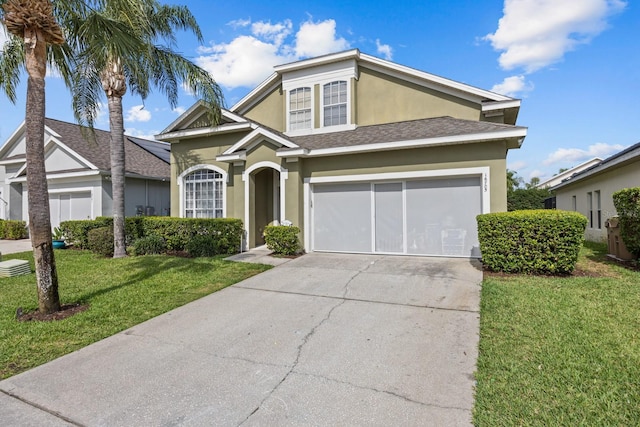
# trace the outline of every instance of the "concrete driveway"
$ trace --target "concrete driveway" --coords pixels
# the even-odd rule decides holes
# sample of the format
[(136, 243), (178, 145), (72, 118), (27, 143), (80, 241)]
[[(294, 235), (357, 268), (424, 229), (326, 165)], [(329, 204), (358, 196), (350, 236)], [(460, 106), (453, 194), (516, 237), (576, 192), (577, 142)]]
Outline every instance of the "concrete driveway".
[(183, 425), (187, 426), (336, 425), (470, 425), (479, 323), (479, 285), (482, 276), (479, 263), (464, 259), (429, 258), (311, 253), (35, 369), (0, 382), (0, 417), (5, 425), (63, 425), (112, 426)]

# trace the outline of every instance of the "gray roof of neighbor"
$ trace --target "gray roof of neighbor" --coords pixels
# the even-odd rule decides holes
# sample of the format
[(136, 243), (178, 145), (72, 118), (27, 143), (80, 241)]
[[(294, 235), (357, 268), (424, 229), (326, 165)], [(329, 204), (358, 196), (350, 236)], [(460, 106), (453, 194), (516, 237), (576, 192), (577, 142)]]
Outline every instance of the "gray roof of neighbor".
[(525, 127), (478, 121), (458, 119), (446, 116), (444, 117), (430, 118), (376, 125), (362, 126), (358, 127), (354, 130), (293, 137), (289, 137), (293, 142), (303, 148), (310, 149), (333, 148), (400, 141), (405, 141), (476, 134), (490, 133), (512, 129), (526, 129)]
[[(110, 159), (110, 132), (101, 130), (95, 129), (95, 142), (83, 134), (81, 126), (74, 124), (53, 119), (45, 118), (45, 125), (60, 135), (60, 141), (101, 170), (109, 172), (111, 168)], [(125, 135), (125, 173), (147, 177), (162, 178), (168, 179), (170, 177), (169, 148), (166, 144)]]

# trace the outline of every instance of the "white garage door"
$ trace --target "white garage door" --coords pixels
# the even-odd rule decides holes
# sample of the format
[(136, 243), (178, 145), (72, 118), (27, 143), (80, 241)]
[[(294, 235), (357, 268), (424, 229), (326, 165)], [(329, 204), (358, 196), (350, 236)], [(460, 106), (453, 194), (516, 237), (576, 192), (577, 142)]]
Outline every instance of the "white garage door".
[(50, 207), (52, 227), (57, 227), (63, 221), (71, 220), (88, 219), (92, 219), (92, 205), (91, 192), (76, 192), (65, 194), (50, 194)]
[(479, 256), (476, 216), (482, 212), (482, 197), (480, 177), (411, 180), (379, 183), (356, 183), (314, 184), (312, 191), (312, 249), (318, 251), (458, 256), (472, 257)]

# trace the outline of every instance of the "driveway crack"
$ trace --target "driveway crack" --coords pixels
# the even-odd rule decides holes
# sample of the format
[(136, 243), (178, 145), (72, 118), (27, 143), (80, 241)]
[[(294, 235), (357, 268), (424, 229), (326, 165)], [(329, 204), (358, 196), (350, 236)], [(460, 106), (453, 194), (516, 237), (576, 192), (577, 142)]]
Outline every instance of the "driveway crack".
[(254, 414), (258, 412), (263, 405), (273, 394), (288, 378), (295, 370), (299, 362), (303, 349), (311, 338), (322, 325), (330, 319), (332, 314), (335, 310), (347, 301), (343, 299), (331, 308), (325, 317), (306, 334), (302, 339), (302, 341), (298, 347), (296, 357), (291, 367), (281, 380), (261, 401), (257, 406), (243, 421), (238, 424), (240, 426), (246, 423)]

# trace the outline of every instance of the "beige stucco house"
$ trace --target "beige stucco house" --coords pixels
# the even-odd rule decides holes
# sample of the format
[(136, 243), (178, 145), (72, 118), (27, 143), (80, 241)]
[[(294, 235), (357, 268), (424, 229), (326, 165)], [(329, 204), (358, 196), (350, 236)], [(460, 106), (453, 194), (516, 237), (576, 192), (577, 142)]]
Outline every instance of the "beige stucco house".
[(613, 203), (612, 193), (625, 188), (640, 187), (640, 142), (620, 152), (573, 176), (552, 188), (556, 195), (556, 205), (558, 209), (580, 212), (587, 217), (588, 221), (584, 239), (601, 243), (607, 241), (606, 220), (618, 214)]
[[(47, 177), (52, 228), (66, 220), (93, 219), (99, 216), (112, 216), (112, 197), (110, 163), (110, 132), (95, 129), (95, 141), (89, 141), (77, 124), (46, 118), (44, 139), (45, 149), (45, 166)], [(144, 213), (168, 216), (170, 205), (169, 178), (170, 173), (169, 158), (170, 144), (125, 136), (126, 163), (125, 168), (125, 215), (130, 216)], [(28, 220), (28, 200), (26, 180), (26, 163), (25, 126), (23, 122), (0, 148), (0, 219)]]
[(223, 110), (223, 123), (212, 127), (200, 103), (193, 106), (155, 138), (171, 143), (171, 215), (187, 217), (234, 217), (243, 219), (249, 248), (263, 244), (262, 231), (266, 225), (288, 221), (301, 228), (305, 251), (319, 251), (479, 257), (475, 215), (506, 210), (506, 156), (509, 149), (519, 148), (528, 130), (515, 125), (521, 101), (361, 53), (356, 49), (274, 67), (276, 72), (228, 110)]

